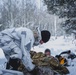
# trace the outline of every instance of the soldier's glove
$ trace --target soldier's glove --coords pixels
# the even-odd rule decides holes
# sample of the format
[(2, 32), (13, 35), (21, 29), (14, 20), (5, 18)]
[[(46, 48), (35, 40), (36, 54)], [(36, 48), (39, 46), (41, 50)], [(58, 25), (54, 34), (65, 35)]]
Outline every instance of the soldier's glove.
[(38, 71), (39, 73), (39, 68), (37, 66), (31, 71), (29, 72), (33, 75), (37, 75)]

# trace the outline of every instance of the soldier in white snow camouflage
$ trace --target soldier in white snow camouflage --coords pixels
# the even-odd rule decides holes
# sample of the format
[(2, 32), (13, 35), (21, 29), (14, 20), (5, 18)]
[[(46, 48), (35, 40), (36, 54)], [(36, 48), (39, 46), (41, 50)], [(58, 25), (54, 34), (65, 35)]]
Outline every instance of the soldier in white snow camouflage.
[[(44, 33), (42, 32), (40, 32), (38, 28), (34, 29), (37, 30), (32, 32), (30, 29), (25, 28), (27, 27), (19, 27), (21, 28), (16, 28), (6, 29), (0, 32), (0, 46), (3, 50), (8, 61), (9, 63), (10, 59), (16, 60), (14, 59), (18, 59), (21, 60), (24, 65), (28, 71), (32, 71), (35, 67), (35, 66), (33, 63), (32, 65), (32, 61), (30, 57), (30, 53), (29, 53), (31, 49), (31, 47), (34, 45), (38, 45), (41, 41), (41, 43), (45, 42), (44, 43), (48, 41), (50, 38), (50, 33), (46, 35), (41, 35)], [(15, 64), (10, 68), (13, 68), (13, 66), (17, 66)], [(46, 40), (44, 39), (47, 37), (48, 37)], [(45, 38), (43, 37), (45, 36)], [(18, 61), (17, 63), (19, 63)]]

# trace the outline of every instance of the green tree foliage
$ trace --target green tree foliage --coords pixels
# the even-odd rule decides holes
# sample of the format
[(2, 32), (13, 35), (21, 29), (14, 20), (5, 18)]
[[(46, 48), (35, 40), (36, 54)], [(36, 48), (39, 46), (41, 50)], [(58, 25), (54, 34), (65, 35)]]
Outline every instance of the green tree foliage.
[(50, 14), (55, 14), (59, 16), (61, 18), (67, 17), (67, 19), (63, 25), (62, 23), (62, 28), (63, 26), (66, 32), (72, 32), (72, 30), (76, 30), (76, 0), (44, 0), (44, 2), (47, 6), (47, 8)]

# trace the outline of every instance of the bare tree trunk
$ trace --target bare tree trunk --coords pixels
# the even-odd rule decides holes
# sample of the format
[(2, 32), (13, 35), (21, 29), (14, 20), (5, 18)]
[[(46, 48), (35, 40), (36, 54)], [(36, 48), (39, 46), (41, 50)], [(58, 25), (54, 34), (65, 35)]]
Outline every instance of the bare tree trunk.
[(55, 14), (54, 13), (54, 21), (55, 33), (55, 39), (57, 39), (57, 26), (56, 23), (57, 25), (56, 18)]

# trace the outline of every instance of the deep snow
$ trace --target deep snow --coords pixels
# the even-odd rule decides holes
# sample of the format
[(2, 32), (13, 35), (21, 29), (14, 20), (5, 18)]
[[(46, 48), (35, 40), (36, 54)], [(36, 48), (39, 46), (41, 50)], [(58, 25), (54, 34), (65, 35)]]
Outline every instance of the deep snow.
[[(56, 40), (55, 37), (51, 37), (51, 40), (50, 38), (49, 42), (43, 44), (38, 46), (33, 47), (31, 50), (38, 52), (44, 52), (46, 48), (49, 48), (51, 51), (51, 55), (53, 55), (54, 56), (59, 54), (63, 51), (70, 50), (76, 54), (76, 50), (75, 41), (73, 41), (72, 37), (68, 37), (68, 39), (66, 36), (65, 40), (63, 36), (60, 36), (62, 37), (58, 37)], [(75, 70), (76, 72), (76, 57), (72, 62), (71, 60), (70, 66), (66, 67), (69, 69), (70, 73), (70, 74), (67, 75), (76, 75), (75, 72), (76, 74)], [(0, 51), (0, 69), (5, 69), (6, 63), (7, 61), (1, 48)]]
[[(70, 50), (74, 53), (76, 54), (76, 50), (75, 41), (74, 42), (72, 37), (66, 37), (65, 40), (63, 36), (60, 36), (62, 37), (58, 37), (56, 40), (54, 37), (50, 37), (52, 38), (49, 40), (50, 41), (46, 43), (38, 46), (36, 46), (33, 48), (32, 49), (33, 51), (40, 52), (44, 52), (46, 48), (49, 48), (51, 51), (51, 55), (53, 55), (54, 56), (59, 54), (63, 51)], [(69, 61), (71, 61), (70, 64), (70, 66), (66, 67), (69, 69), (70, 73), (70, 74), (67, 75), (76, 75), (76, 57), (72, 62), (69, 58)]]

